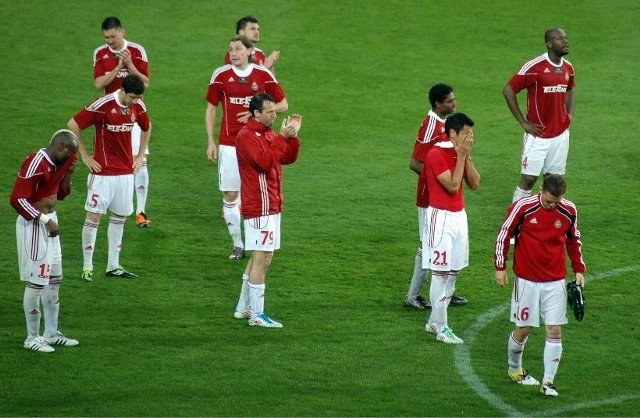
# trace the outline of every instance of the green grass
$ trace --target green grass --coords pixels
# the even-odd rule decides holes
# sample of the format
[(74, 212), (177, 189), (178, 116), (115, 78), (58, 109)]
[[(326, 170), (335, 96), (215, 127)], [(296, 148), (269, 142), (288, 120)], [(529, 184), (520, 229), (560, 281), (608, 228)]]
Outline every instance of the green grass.
[[(635, 416), (640, 408), (640, 385), (637, 378), (637, 295), (640, 167), (638, 163), (636, 63), (640, 44), (640, 3), (633, 0), (444, 2), (410, 0), (298, 1), (111, 1), (15, 2), (0, 0), (2, 75), (0, 179), (0, 229), (4, 236), (0, 250), (0, 416), (501, 416), (506, 415)], [(17, 276), (13, 211), (7, 202), (17, 170), (26, 153), (42, 146), (77, 110), (98, 95), (92, 84), (91, 53), (102, 41), (99, 24), (106, 15), (119, 15), (127, 30), (127, 38), (145, 45), (151, 61), (151, 86), (145, 97), (154, 126), (150, 159), (151, 189), (147, 208), (154, 226), (142, 231), (130, 220), (126, 228), (121, 263), (141, 276), (137, 281), (110, 281), (99, 272), (106, 264), (106, 221), (100, 226), (95, 257), (96, 282), (80, 283), (85, 167), (77, 169), (74, 193), (59, 205), (66, 277), (62, 289), (61, 329), (82, 342), (80, 348), (60, 348), (52, 356), (24, 351), (23, 287)], [(564, 331), (564, 355), (556, 381), (561, 396), (544, 400), (535, 388), (516, 387), (505, 377), (509, 290), (496, 287), (493, 280), (492, 245), (518, 177), (520, 133), (500, 94), (505, 82), (524, 60), (543, 52), (543, 31), (550, 26), (562, 26), (569, 34), (576, 73), (576, 114), (568, 166), (568, 197), (578, 205), (587, 267), (587, 309), (584, 322), (571, 321)], [(220, 65), (236, 20), (249, 12), (261, 20), (264, 50), (282, 49), (276, 74), (288, 97), (291, 112), (303, 114), (301, 159), (286, 169), (282, 249), (276, 253), (268, 281), (267, 311), (286, 326), (281, 330), (254, 329), (232, 318), (244, 263), (229, 263), (230, 240), (220, 216), (221, 200), (214, 167), (205, 160), (204, 97), (211, 71)], [(466, 193), (471, 239), (471, 261), (459, 279), (459, 293), (471, 299), (467, 307), (450, 309), (450, 322), (468, 343), (461, 347), (444, 347), (423, 331), (425, 314), (402, 308), (417, 245), (415, 175), (407, 169), (416, 131), (427, 109), (426, 90), (440, 80), (454, 86), (460, 109), (476, 120), (475, 160), (483, 179), (479, 191)], [(543, 333), (537, 329), (527, 346), (525, 365), (536, 375), (541, 374)]]

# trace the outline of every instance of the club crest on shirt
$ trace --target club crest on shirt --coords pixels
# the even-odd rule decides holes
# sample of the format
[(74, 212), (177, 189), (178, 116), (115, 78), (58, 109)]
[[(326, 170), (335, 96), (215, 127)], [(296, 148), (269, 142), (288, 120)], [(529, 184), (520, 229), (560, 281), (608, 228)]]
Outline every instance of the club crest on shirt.
[(132, 113), (131, 116), (131, 122), (134, 122), (135, 123), (137, 118), (136, 117), (135, 113)]
[(253, 82), (251, 87), (252, 91), (256, 92), (260, 89), (259, 88), (256, 82), (255, 81)]
[(554, 223), (554, 227), (557, 229), (561, 228), (562, 226), (562, 224), (560, 220), (556, 220)]

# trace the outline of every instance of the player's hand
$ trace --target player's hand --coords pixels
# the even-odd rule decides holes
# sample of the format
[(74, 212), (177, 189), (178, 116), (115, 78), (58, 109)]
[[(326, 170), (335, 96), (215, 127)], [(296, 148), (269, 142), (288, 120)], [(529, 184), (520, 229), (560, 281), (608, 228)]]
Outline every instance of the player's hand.
[(142, 166), (144, 162), (144, 153), (142, 153), (134, 156), (134, 161), (133, 166), (134, 174), (138, 172)]
[(217, 158), (217, 146), (214, 144), (209, 143), (208, 147), (207, 148), (207, 157), (209, 161), (213, 163), (216, 162)]
[(132, 65), (131, 54), (129, 50), (127, 49), (125, 49), (120, 52), (120, 58), (122, 61), (124, 66), (126, 66), (128, 68)]
[(521, 124), (521, 125), (525, 131), (526, 132), (532, 135), (537, 136), (538, 136), (543, 132), (544, 126), (538, 124), (534, 124), (528, 120), (524, 120)]
[(298, 114), (293, 115), (289, 116), (283, 120), (281, 127), (280, 133), (283, 137), (288, 138), (296, 138), (300, 129), (302, 121), (302, 117)]
[(82, 156), (82, 160), (83, 162), (88, 168), (91, 173), (99, 173), (101, 170), (101, 165), (94, 160), (92, 156), (88, 155), (86, 156)]
[(248, 111), (241, 112), (237, 114), (237, 120), (239, 123), (246, 124), (248, 121), (251, 115), (251, 113), (247, 110)]
[(50, 220), (45, 224), (45, 228), (47, 231), (49, 237), (55, 237), (59, 235), (59, 227), (57, 223), (52, 219), (48, 219)]
[(495, 276), (496, 282), (498, 286), (503, 287), (509, 284), (509, 281), (508, 276), (506, 270), (496, 270), (495, 272)]
[(584, 287), (585, 283), (584, 275), (581, 273), (575, 273), (575, 276), (576, 282), (579, 286)]
[(267, 68), (271, 70), (273, 67), (277, 62), (279, 60), (280, 52), (279, 50), (274, 50), (269, 56), (265, 58), (264, 65)]

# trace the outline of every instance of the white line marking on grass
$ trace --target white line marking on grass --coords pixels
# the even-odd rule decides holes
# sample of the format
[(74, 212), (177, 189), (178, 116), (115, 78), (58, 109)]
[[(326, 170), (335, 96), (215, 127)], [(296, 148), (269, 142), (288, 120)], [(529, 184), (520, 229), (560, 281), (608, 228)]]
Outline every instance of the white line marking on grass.
[[(491, 322), (510, 307), (510, 303), (506, 303), (493, 308), (479, 316), (477, 320), (466, 330), (463, 336), (465, 343), (456, 346), (454, 353), (455, 364), (459, 373), (471, 389), (479, 396), (508, 416), (516, 416), (531, 415), (535, 416), (550, 415), (556, 415), (573, 410), (608, 404), (613, 404), (640, 397), (640, 393), (636, 393), (598, 400), (573, 404), (554, 410), (548, 410), (525, 413), (505, 402), (497, 395), (491, 391), (474, 371), (471, 363), (470, 348), (481, 331)], [(640, 269), (640, 265), (635, 265), (615, 269), (585, 276), (587, 282), (608, 278)]]

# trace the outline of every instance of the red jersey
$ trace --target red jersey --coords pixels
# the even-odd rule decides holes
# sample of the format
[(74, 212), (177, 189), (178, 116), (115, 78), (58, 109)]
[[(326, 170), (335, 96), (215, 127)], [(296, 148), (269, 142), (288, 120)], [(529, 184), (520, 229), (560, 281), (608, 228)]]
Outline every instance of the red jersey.
[(567, 91), (574, 88), (574, 69), (571, 63), (562, 57), (560, 65), (556, 65), (549, 60), (547, 52), (525, 63), (516, 74), (512, 76), (508, 83), (516, 94), (527, 87), (527, 111), (526, 116), (529, 121), (545, 127), (539, 137), (546, 138), (556, 137), (566, 130), (570, 124), (570, 120), (566, 107), (566, 101)]
[(455, 212), (460, 211), (464, 209), (464, 198), (462, 190), (462, 183), (455, 194), (449, 193), (436, 177), (450, 169), (452, 173), (455, 169), (457, 156), (451, 141), (447, 140), (445, 141), (437, 142), (429, 152), (428, 152), (421, 176), (426, 178), (427, 187), (429, 191), (429, 206), (435, 208)]
[(254, 119), (250, 119), (237, 135), (236, 150), (242, 187), (241, 188), (242, 214), (245, 219), (281, 213), (283, 206), (282, 175), (282, 165), (292, 164), (297, 160), (300, 146), (300, 141), (296, 138), (288, 139), (276, 134), (273, 130)]
[[(250, 57), (250, 61), (248, 62), (262, 66), (264, 65), (264, 60), (265, 62), (266, 57), (263, 51), (260, 49), (254, 46), (254, 51)], [(231, 64), (229, 51), (227, 52), (224, 59), (226, 65), (227, 64)]]
[(236, 136), (244, 124), (237, 121), (237, 115), (248, 110), (249, 101), (257, 93), (265, 92), (271, 95), (276, 103), (285, 99), (285, 94), (271, 72), (264, 67), (250, 64), (246, 70), (239, 70), (231, 65), (227, 65), (217, 68), (213, 73), (207, 90), (206, 101), (216, 107), (221, 101), (223, 110), (219, 139), (219, 144), (234, 146), (236, 141)]
[[(112, 50), (106, 43), (94, 50), (93, 62), (94, 70), (94, 79), (111, 72), (117, 67), (119, 58), (119, 51)], [(145, 50), (141, 45), (131, 42), (125, 41), (125, 45), (123, 49), (128, 49), (131, 55), (132, 62), (139, 72), (149, 78), (149, 69), (147, 55)], [(123, 80), (129, 73), (126, 66), (119, 71), (117, 76), (112, 83), (105, 87), (105, 94), (113, 93), (120, 88)]]
[[(436, 142), (446, 137), (445, 132), (445, 120), (440, 118), (433, 110), (429, 110), (419, 129), (413, 151), (412, 159), (419, 161), (424, 165), (428, 151), (431, 149)], [(429, 207), (429, 197), (427, 191), (427, 187), (426, 178), (419, 176), (417, 186), (417, 206), (424, 208)]]
[(565, 255), (565, 247), (571, 261), (572, 269), (577, 273), (584, 273), (586, 269), (582, 256), (580, 234), (577, 223), (577, 210), (574, 204), (563, 198), (553, 210), (546, 210), (541, 203), (541, 194), (523, 198), (513, 203), (508, 209), (505, 221), (499, 229), (494, 252), (495, 266), (496, 270), (505, 270), (508, 256), (510, 238), (515, 237), (515, 244), (513, 270), (517, 277), (536, 282), (546, 282), (566, 279), (567, 274)]
[(98, 99), (72, 117), (81, 130), (95, 124), (95, 131), (93, 147), (93, 159), (100, 164), (102, 168), (98, 175), (116, 175), (133, 174), (133, 158), (131, 140), (131, 132), (135, 123), (139, 125), (142, 131), (149, 131), (150, 123), (145, 104), (140, 100), (135, 100), (128, 108), (118, 101), (118, 91)]
[(10, 199), (10, 203), (14, 208), (25, 220), (30, 221), (37, 217), (40, 211), (34, 207), (35, 203), (45, 198), (56, 195), (58, 200), (62, 200), (69, 194), (70, 190), (65, 190), (60, 187), (61, 181), (67, 173), (71, 165), (75, 162), (77, 158), (76, 154), (72, 154), (70, 158), (60, 167), (56, 166), (46, 153), (44, 148), (27, 156), (23, 163), (16, 179)]

